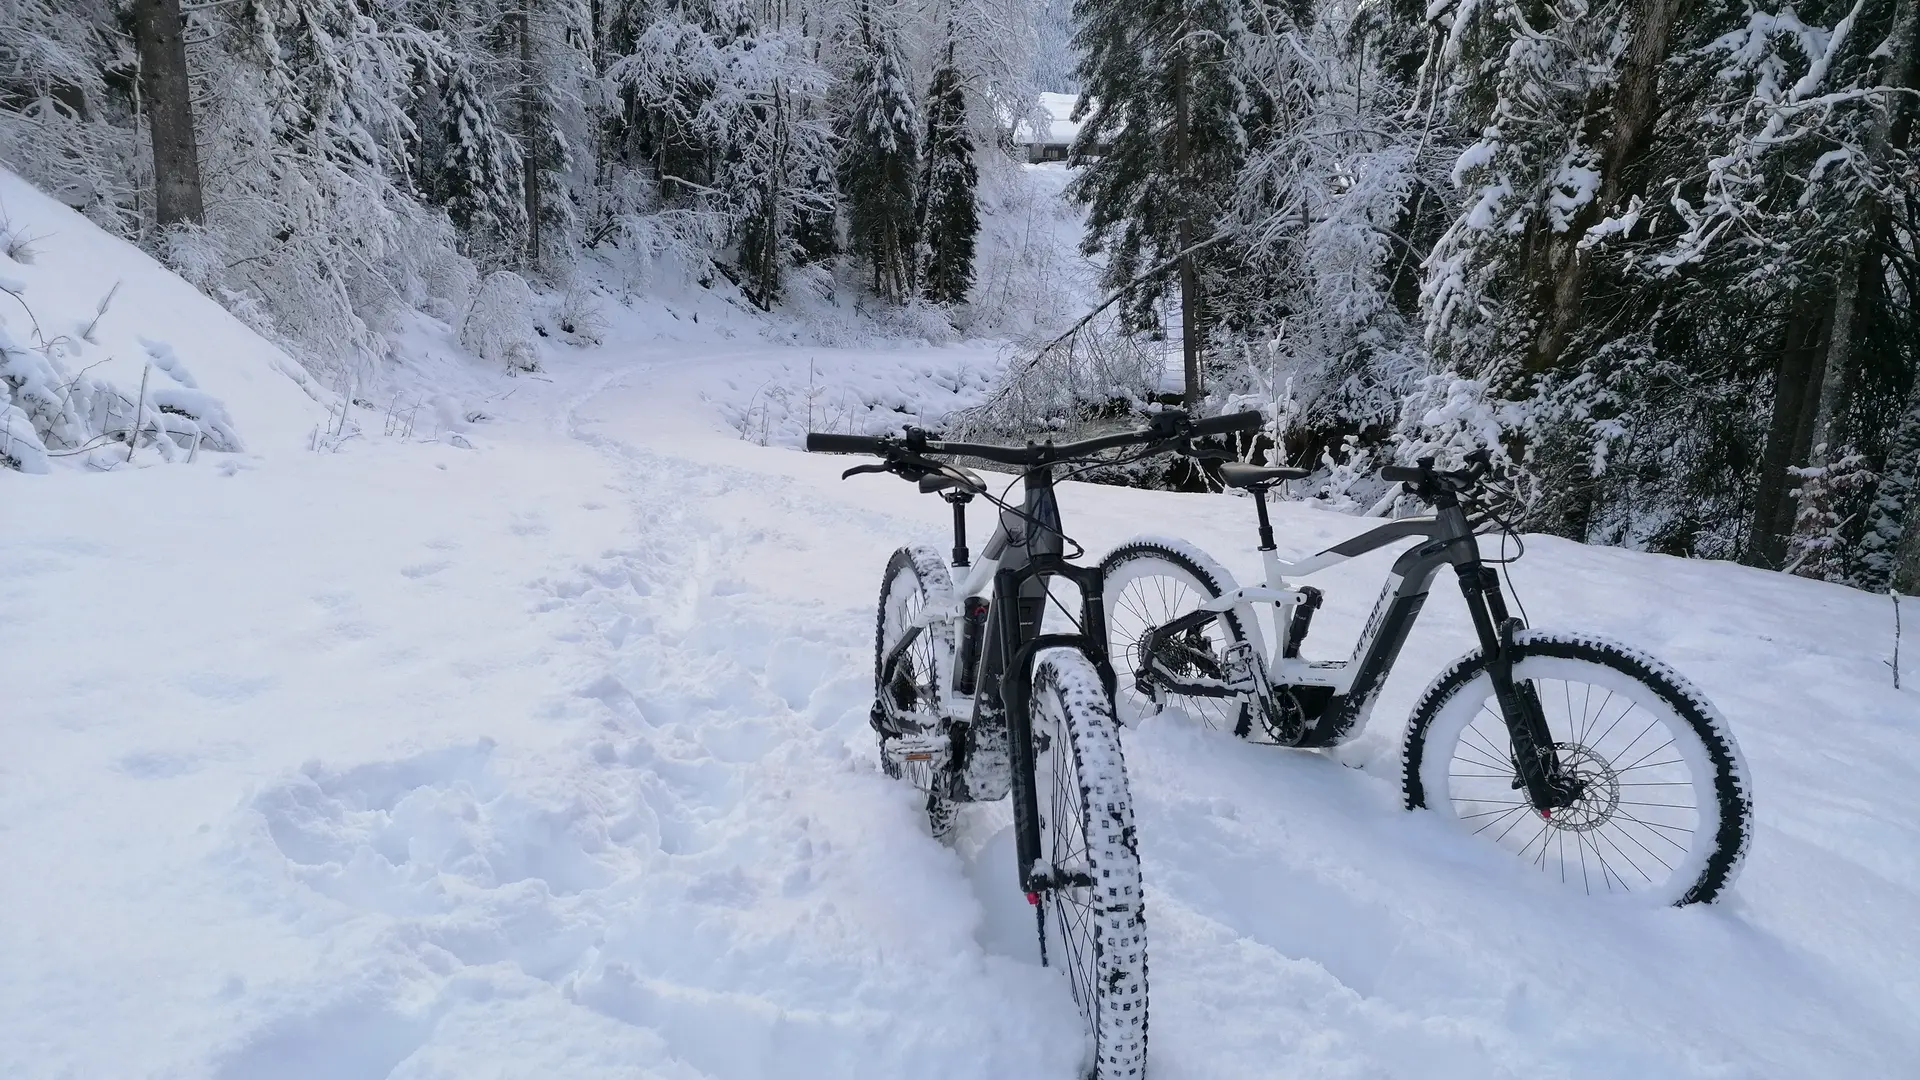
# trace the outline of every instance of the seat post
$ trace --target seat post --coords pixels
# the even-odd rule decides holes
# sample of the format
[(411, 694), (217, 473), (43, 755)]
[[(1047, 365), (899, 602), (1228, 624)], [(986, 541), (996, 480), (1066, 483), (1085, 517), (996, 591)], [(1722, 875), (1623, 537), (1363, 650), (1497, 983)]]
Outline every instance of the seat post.
[(1249, 490), (1255, 502), (1258, 516), (1260, 545), (1258, 550), (1265, 552), (1276, 550), (1276, 543), (1270, 521), (1265, 497), (1266, 489), (1264, 485), (1256, 485)]
[(954, 545), (952, 552), (952, 566), (962, 568), (970, 566), (970, 553), (967, 546), (966, 523), (966, 505), (971, 501), (972, 495), (963, 489), (946, 493), (945, 498), (951, 505), (953, 517)]

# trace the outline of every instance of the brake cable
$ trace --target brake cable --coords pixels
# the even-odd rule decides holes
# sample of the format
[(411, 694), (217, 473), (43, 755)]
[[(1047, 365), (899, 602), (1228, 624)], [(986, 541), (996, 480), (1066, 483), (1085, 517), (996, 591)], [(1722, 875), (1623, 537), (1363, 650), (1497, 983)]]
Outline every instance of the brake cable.
[[(1500, 557), (1496, 559), (1483, 559), (1484, 563), (1499, 567), (1509, 595), (1513, 598), (1524, 624), (1531, 625), (1530, 617), (1525, 609), (1524, 602), (1512, 581), (1508, 567), (1525, 555), (1524, 539), (1514, 525), (1488, 507), (1484, 501), (1469, 497), (1466, 501), (1474, 504), (1475, 510), (1501, 528)], [(1506, 545), (1510, 537), (1516, 545), (1515, 554), (1509, 558), (1506, 554)]]

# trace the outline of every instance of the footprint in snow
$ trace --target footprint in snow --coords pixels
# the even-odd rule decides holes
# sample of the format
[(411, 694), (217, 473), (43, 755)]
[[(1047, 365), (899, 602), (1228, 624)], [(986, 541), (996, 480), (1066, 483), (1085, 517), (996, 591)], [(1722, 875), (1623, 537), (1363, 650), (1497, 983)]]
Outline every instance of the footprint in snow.
[(426, 1043), (435, 1023), (432, 1016), (411, 1017), (400, 1012), (392, 1002), (362, 999), (338, 1002), (312, 1013), (286, 1016), (260, 1029), (236, 1052), (226, 1059), (215, 1074), (216, 1080), (382, 1080)]

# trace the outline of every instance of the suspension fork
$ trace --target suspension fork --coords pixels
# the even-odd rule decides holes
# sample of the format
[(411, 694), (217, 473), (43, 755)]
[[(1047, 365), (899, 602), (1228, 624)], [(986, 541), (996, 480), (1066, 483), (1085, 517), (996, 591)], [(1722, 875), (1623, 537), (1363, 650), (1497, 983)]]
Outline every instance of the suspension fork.
[(1570, 804), (1577, 795), (1563, 775), (1554, 742), (1533, 684), (1513, 679), (1515, 655), (1514, 634), (1520, 623), (1510, 616), (1499, 588), (1497, 571), (1476, 559), (1456, 565), (1456, 571), (1486, 662), (1486, 667), (1510, 737), (1518, 787), (1525, 787), (1531, 807), (1543, 815)]

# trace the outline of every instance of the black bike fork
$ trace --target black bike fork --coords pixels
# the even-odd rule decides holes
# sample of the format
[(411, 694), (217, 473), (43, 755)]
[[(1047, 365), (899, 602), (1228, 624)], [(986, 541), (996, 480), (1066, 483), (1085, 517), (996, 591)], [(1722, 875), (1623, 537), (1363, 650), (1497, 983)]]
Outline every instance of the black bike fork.
[(1520, 624), (1509, 616), (1494, 569), (1476, 561), (1455, 567), (1481, 646), (1490, 680), (1508, 732), (1517, 776), (1516, 787), (1525, 787), (1531, 806), (1544, 816), (1569, 803), (1569, 792), (1562, 790), (1561, 771), (1554, 742), (1534, 686), (1529, 682), (1516, 683), (1513, 676), (1514, 654), (1514, 632)]

